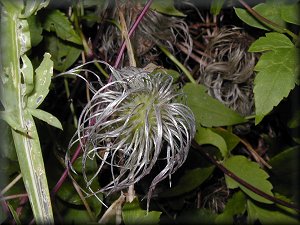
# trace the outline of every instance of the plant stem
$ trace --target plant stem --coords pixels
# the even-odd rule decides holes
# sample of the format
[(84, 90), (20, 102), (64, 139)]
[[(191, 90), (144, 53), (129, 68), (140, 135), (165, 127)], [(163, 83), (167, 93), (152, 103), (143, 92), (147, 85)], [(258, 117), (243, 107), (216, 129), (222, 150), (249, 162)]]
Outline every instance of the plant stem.
[[(64, 172), (60, 178), (59, 180), (54, 187), (51, 192), (51, 195), (54, 196), (61, 187), (68, 175), (69, 170), (69, 166), (67, 166)], [(71, 160), (71, 164), (73, 164), (76, 159), (77, 159), (81, 152), (81, 147), (79, 143), (77, 147), (77, 148)]]
[(205, 156), (215, 165), (226, 175), (253, 192), (260, 196), (273, 202), (287, 207), (295, 210), (298, 212), (300, 212), (300, 211), (299, 207), (295, 205), (277, 198), (270, 195), (264, 192), (250, 184), (233, 173), (220, 163), (218, 162), (211, 156), (207, 153), (203, 151), (201, 147), (197, 142), (193, 141), (192, 146), (199, 151)]
[(188, 78), (189, 79), (191, 83), (196, 84), (197, 84), (197, 83), (191, 74), (182, 63), (179, 62), (168, 50), (165, 46), (159, 45), (159, 47), (166, 56), (177, 65)]
[[(148, 0), (142, 11), (134, 23), (128, 34), (128, 38), (130, 38), (133, 33), (142, 19), (145, 14), (151, 5), (153, 1), (154, 0)], [(114, 66), (116, 68), (118, 67), (121, 60), (123, 54), (126, 47), (126, 44), (124, 40), (120, 49), (116, 60)]]
[(12, 187), (22, 178), (22, 174), (20, 173), (17, 177), (12, 180), (0, 193), (0, 195), (3, 195), (4, 194)]
[(272, 21), (269, 20), (261, 15), (253, 9), (246, 3), (242, 0), (239, 0), (239, 1), (247, 10), (247, 11), (264, 24), (268, 25), (266, 26), (271, 26), (271, 28), (280, 33), (286, 33), (292, 37), (295, 43), (297, 41), (298, 37), (294, 33), (287, 29), (277, 24)]
[[(15, 147), (25, 187), (28, 194), (32, 210), (36, 223), (41, 224), (51, 224), (54, 222), (49, 192), (42, 154), (37, 130), (33, 118), (26, 106), (24, 89), (27, 89), (27, 84), (22, 82), (20, 59), (21, 55), (25, 52), (28, 47), (26, 41), (30, 39), (29, 33), (25, 33), (22, 29), (28, 25), (26, 19), (19, 18), (20, 13), (20, 9), (16, 7), (8, 1), (4, 1), (4, 5), (1, 6), (1, 16), (0, 20), (1, 26), (1, 67), (1, 80), (6, 79), (6, 83), (1, 83), (1, 88), (5, 94), (1, 96), (1, 100), (6, 112), (10, 118), (10, 122), (7, 121), (11, 127)], [(12, 125), (17, 124), (17, 128)], [(24, 76), (29, 75), (25, 73)], [(21, 26), (21, 21), (23, 25)]]

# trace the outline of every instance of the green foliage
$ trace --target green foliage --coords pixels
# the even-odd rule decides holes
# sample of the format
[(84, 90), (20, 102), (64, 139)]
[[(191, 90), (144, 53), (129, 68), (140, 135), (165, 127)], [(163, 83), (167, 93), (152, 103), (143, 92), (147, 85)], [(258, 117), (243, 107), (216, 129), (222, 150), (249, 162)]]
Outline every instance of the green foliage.
[[(299, 16), (298, 18), (299, 10), (299, 3), (289, 4), (283, 2), (285, 1), (268, 1), (265, 3), (261, 3), (252, 8), (254, 10), (266, 19), (270, 21), (283, 28), (286, 26), (285, 22), (299, 25)], [(238, 17), (247, 24), (254, 27), (266, 30), (272, 30), (272, 29), (276, 30), (278, 27), (265, 22), (257, 18), (252, 15), (245, 9), (235, 8), (235, 11)]]
[(155, 10), (161, 13), (172, 16), (186, 16), (182, 12), (177, 10), (174, 6), (174, 0), (154, 0), (152, 4), (151, 5), (151, 9)]
[[(267, 194), (286, 201), (299, 203), (298, 167), (300, 138), (298, 132), (288, 133), (300, 128), (300, 107), (291, 106), (286, 114), (281, 111), (286, 105), (293, 105), (297, 100), (291, 99), (300, 82), (298, 75), (299, 38), (288, 29), (298, 30), (299, 20), (299, 1), (284, 2), (269, 0), (252, 8), (262, 16), (257, 18), (244, 9), (235, 8), (236, 15), (244, 22), (252, 27), (262, 29), (265, 36), (257, 37), (256, 29), (248, 28), (247, 32), (256, 39), (248, 50), (260, 55), (255, 68), (257, 72), (254, 82), (255, 115), (245, 118), (208, 95), (204, 86), (197, 84), (200, 59), (196, 57), (206, 46), (198, 51), (198, 43), (202, 44), (202, 38), (206, 41), (205, 30), (211, 31), (209, 38), (222, 26), (217, 15), (217, 21), (194, 21), (194, 14), (190, 15), (172, 0), (154, 0), (150, 8), (167, 16), (179, 17), (188, 24), (191, 36), (195, 42), (191, 57), (183, 62), (186, 52), (181, 52), (177, 45), (187, 47), (185, 42), (187, 37), (176, 34), (176, 40), (158, 41), (151, 50), (153, 55), (143, 55), (143, 60), (151, 62), (154, 55), (158, 56), (154, 62), (158, 67), (155, 72), (171, 74), (175, 83), (183, 84), (187, 104), (195, 115), (197, 131), (194, 140), (201, 146), (199, 151), (192, 145), (184, 165), (173, 176), (171, 189), (167, 179), (154, 190), (149, 212), (145, 211), (143, 199), (149, 187), (149, 179), (146, 177), (135, 185), (136, 197), (132, 203), (126, 202), (121, 209), (122, 224), (214, 224), (248, 224), (299, 223), (295, 211), (271, 202), (224, 174), (201, 153), (209, 154), (212, 158), (223, 161), (223, 165), (235, 175)], [(49, 1), (15, 1), (3, 0), (0, 4), (1, 10), (8, 8), (9, 18), (1, 11), (1, 62), (0, 97), (1, 101), (0, 142), (0, 188), (3, 189), (21, 170), (25, 183), (17, 182), (4, 196), (29, 192), (32, 205), (28, 204), (19, 217), (15, 211), (19, 206), (19, 198), (3, 202), (7, 205), (16, 224), (21, 224), (32, 218), (31, 206), (38, 224), (41, 220), (42, 210), (51, 210), (46, 177), (51, 187), (55, 184), (63, 172), (65, 152), (75, 129), (70, 123), (74, 116), (65, 107), (68, 103), (64, 96), (72, 98), (76, 113), (80, 111), (90, 96), (82, 82), (69, 82), (70, 91), (65, 89), (60, 79), (52, 80), (53, 73), (65, 71), (74, 64), (79, 65), (83, 62), (79, 57), (83, 50), (82, 43), (87, 43), (93, 47), (94, 57), (102, 57), (103, 46), (99, 46), (98, 40), (104, 38), (118, 50), (117, 42), (122, 42), (122, 37), (104, 36), (108, 20), (117, 20), (102, 10), (110, 7), (111, 1), (85, 0), (71, 7), (69, 18), (65, 9), (51, 9), (39, 10), (47, 5)], [(82, 157), (78, 156), (73, 165), (75, 173), (74, 182), (68, 178), (53, 198), (52, 203), (55, 209), (55, 222), (65, 224), (95, 224), (107, 210), (98, 199), (104, 200), (109, 207), (117, 195), (112, 194), (104, 197), (101, 193), (90, 195), (82, 175)], [(85, 168), (88, 178), (99, 169), (102, 153), (100, 149), (95, 155), (89, 154)], [(104, 169), (92, 183), (91, 187), (95, 192), (108, 182), (106, 177), (110, 165), (104, 165)], [(209, 9), (203, 9), (205, 12), (226, 17), (222, 10), (225, 0), (212, 0)], [(258, 158), (245, 157), (248, 151), (243, 144), (239, 144), (241, 140), (247, 141), (257, 153)], [(272, 167), (269, 171), (259, 167), (258, 163), (260, 158), (266, 160)], [(0, 224), (7, 219), (5, 212), (0, 210)], [(62, 129), (62, 123), (50, 113), (56, 114), (63, 123), (65, 130), (59, 131), (51, 126)], [(133, 23), (137, 12), (133, 12), (129, 25)], [(196, 37), (192, 35), (198, 28), (201, 35)], [(161, 169), (160, 164), (153, 167), (155, 172)], [(86, 76), (87, 82), (94, 82), (93, 78)], [(46, 175), (43, 166), (43, 157), (46, 164)], [(78, 188), (82, 191), (83, 198), (78, 195)], [(34, 120), (32, 116), (48, 124)], [(70, 134), (66, 128), (74, 128)], [(143, 40), (136, 45), (144, 45)], [(187, 76), (180, 76), (181, 71)], [(101, 78), (104, 84), (108, 81)], [(113, 214), (110, 223), (115, 219)], [(149, 177), (154, 175), (151, 170)], [(221, 85), (227, 86), (227, 81)], [(37, 130), (34, 121), (38, 124)], [(206, 20), (213, 16), (209, 15)]]
[(202, 145), (206, 144), (210, 144), (216, 146), (220, 151), (223, 157), (225, 157), (228, 155), (228, 151), (226, 143), (223, 137), (213, 131), (212, 129), (208, 128), (198, 127), (195, 137), (195, 139), (197, 142), (197, 143)]
[(218, 224), (233, 224), (234, 221), (233, 220), (234, 216), (238, 215), (242, 215), (246, 210), (246, 202), (247, 204), (246, 198), (242, 191), (239, 191), (233, 194), (233, 195), (228, 201), (223, 212), (216, 217), (215, 223)]
[(225, 2), (225, 0), (212, 0), (210, 8), (210, 13), (214, 15), (218, 15), (220, 12)]
[(289, 4), (281, 6), (280, 10), (281, 14), (281, 18), (285, 21), (292, 24), (300, 25), (299, 12), (299, 2), (294, 4)]
[(168, 190), (167, 190), (160, 194), (160, 197), (164, 197), (164, 198), (168, 197), (172, 197), (184, 194), (193, 190), (198, 187), (206, 180), (207, 180), (212, 173), (214, 169), (214, 165), (209, 167), (203, 168), (198, 168), (187, 171), (185, 173), (180, 179), (177, 185)]
[(263, 224), (274, 224), (274, 222), (280, 224), (299, 224), (299, 222), (296, 215), (288, 211), (290, 211), (291, 210), (283, 209), (279, 209), (274, 207), (270, 209), (259, 205), (252, 201), (248, 200), (247, 202), (248, 222), (250, 224), (255, 224), (256, 220), (258, 220)]
[(221, 126), (232, 125), (245, 122), (247, 121), (237, 113), (230, 109), (225, 106), (217, 100), (208, 95), (204, 86), (195, 84), (188, 83), (184, 86), (183, 90), (187, 97), (187, 105), (191, 108), (194, 113), (198, 128), (201, 125), (206, 127)]
[(55, 32), (57, 36), (58, 37), (63, 40), (74, 43), (75, 44), (81, 45), (82, 44), (80, 36), (74, 30), (72, 25), (68, 19), (65, 14), (58, 10), (52, 10), (45, 12), (47, 17), (44, 17), (44, 20), (42, 24), (44, 29), (48, 31), (49, 32)]
[(140, 208), (139, 202), (137, 198), (136, 198), (130, 203), (125, 203), (125, 204), (122, 209), (122, 216), (125, 225), (145, 224), (151, 224), (156, 225), (154, 224), (159, 224), (159, 217), (160, 219), (161, 212), (156, 211), (152, 211), (148, 212), (147, 211)]
[(257, 125), (263, 118), (266, 115), (273, 109), (273, 107), (278, 105), (283, 98), (288, 96), (289, 92), (295, 87), (295, 83), (299, 83), (297, 70), (297, 53), (298, 51), (290, 40), (285, 35), (273, 32), (266, 34), (266, 37), (262, 37), (253, 43), (249, 49), (252, 52), (264, 52), (259, 61), (255, 67), (258, 73), (255, 79), (254, 93), (255, 97), (256, 115), (255, 121)]
[(43, 30), (41, 22), (37, 16), (36, 15), (32, 15), (27, 19), (29, 27), (31, 41), (31, 45), (32, 47), (36, 46), (42, 41), (43, 37), (42, 32)]
[(62, 72), (64, 71), (72, 65), (78, 58), (83, 50), (78, 47), (68, 43), (63, 42), (63, 41), (55, 36), (51, 35), (52, 36), (46, 36), (44, 37), (44, 41), (45, 49), (49, 52), (51, 53), (54, 63), (54, 69), (55, 69)]
[(284, 150), (278, 154), (271, 158), (269, 162), (272, 167), (270, 180), (274, 186), (274, 190), (285, 195), (294, 199), (297, 199), (297, 190), (299, 190), (299, 184), (295, 178), (295, 177), (299, 177), (299, 170), (298, 165), (300, 146), (296, 146)]
[[(281, 17), (280, 9), (282, 5), (283, 4), (278, 1), (270, 1), (268, 2), (259, 4), (252, 8), (255, 10), (255, 11), (265, 18), (283, 27), (285, 26), (284, 20)], [(273, 25), (267, 24), (265, 23), (252, 16), (246, 9), (235, 8), (235, 11), (238, 17), (242, 20), (247, 24), (254, 27), (266, 30), (274, 29)]]
[[(251, 161), (243, 156), (239, 155), (237, 156), (233, 156), (224, 161), (224, 165), (227, 169), (248, 183), (269, 195), (273, 196), (272, 190), (273, 186), (267, 179), (269, 176), (263, 169), (259, 168), (259, 164)], [(270, 204), (272, 202), (258, 195), (234, 180), (228, 176), (225, 176), (226, 180), (227, 187), (231, 189), (240, 188), (249, 196), (253, 199), (257, 201)]]
[(210, 224), (214, 224), (214, 222), (216, 218), (217, 215), (210, 211), (210, 210), (203, 208), (199, 209), (196, 209), (184, 211), (183, 213), (179, 214), (179, 215), (176, 219), (177, 224), (185, 224), (187, 225), (192, 224), (190, 225), (196, 224), (200, 224), (198, 225), (205, 224), (203, 225)]

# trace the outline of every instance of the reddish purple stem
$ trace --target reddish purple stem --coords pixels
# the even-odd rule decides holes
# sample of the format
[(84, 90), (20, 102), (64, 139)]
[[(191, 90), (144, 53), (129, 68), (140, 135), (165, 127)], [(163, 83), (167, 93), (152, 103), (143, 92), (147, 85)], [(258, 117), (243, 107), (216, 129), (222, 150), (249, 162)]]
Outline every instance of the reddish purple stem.
[[(140, 22), (147, 11), (151, 5), (153, 0), (148, 0), (146, 5), (144, 7), (142, 11), (138, 17), (128, 33), (128, 38), (130, 38), (133, 33)], [(126, 47), (126, 44), (124, 40), (120, 49), (119, 52), (119, 53), (115, 62), (114, 67), (116, 68), (118, 67), (121, 60), (121, 58), (123, 54)]]
[[(67, 166), (67, 167), (57, 183), (56, 184), (52, 190), (51, 193), (52, 196), (58, 191), (67, 177), (68, 176), (69, 166)], [(81, 151), (81, 146), (82, 145), (78, 144), (77, 148), (71, 160), (71, 164), (75, 163), (74, 162), (78, 157)]]

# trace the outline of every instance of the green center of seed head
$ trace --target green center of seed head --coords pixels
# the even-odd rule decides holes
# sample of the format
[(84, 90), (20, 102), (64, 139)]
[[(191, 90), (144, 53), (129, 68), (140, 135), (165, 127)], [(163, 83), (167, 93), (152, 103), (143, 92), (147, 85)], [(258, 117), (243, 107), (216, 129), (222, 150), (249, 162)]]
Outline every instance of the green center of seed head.
[(131, 106), (129, 110), (128, 109), (128, 113), (133, 113), (133, 114), (129, 120), (129, 126), (133, 127), (132, 131), (135, 132), (139, 130), (140, 129), (144, 129), (145, 124), (147, 119), (150, 127), (154, 127), (156, 122), (154, 106), (158, 103), (158, 97), (156, 93), (154, 92), (143, 92), (145, 93), (140, 93), (136, 94), (131, 98), (129, 99), (130, 103), (128, 102)]

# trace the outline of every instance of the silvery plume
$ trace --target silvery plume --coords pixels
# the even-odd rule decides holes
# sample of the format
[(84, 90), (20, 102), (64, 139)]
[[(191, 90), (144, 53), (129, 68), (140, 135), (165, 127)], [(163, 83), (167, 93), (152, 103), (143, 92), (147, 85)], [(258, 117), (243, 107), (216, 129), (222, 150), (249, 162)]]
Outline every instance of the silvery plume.
[[(85, 106), (79, 118), (77, 132), (70, 143), (70, 148), (79, 142), (83, 151), (82, 162), (82, 172), (87, 188), (92, 195), (99, 193), (109, 194), (123, 190), (136, 183), (149, 174), (158, 161), (162, 161), (164, 166), (154, 178), (149, 188), (147, 199), (148, 207), (153, 191), (158, 183), (175, 172), (185, 162), (195, 131), (195, 121), (192, 111), (182, 103), (183, 93), (173, 83), (173, 79), (170, 75), (160, 72), (150, 72), (139, 68), (129, 67), (117, 70), (108, 65), (111, 71), (112, 81), (105, 85), (101, 84), (98, 90), (90, 84), (90, 88), (93, 93), (91, 100)], [(93, 190), (92, 183), (101, 178), (101, 174), (104, 170), (110, 174), (110, 181), (104, 186), (97, 190)], [(86, 174), (86, 165), (92, 161), (96, 161), (98, 165), (92, 176)], [(71, 74), (78, 74), (81, 70), (86, 71), (80, 66), (66, 73)], [(70, 165), (69, 152), (66, 156), (66, 162)]]
[(255, 76), (254, 68), (258, 57), (256, 53), (248, 52), (248, 49), (254, 39), (251, 37), (240, 28), (236, 27), (224, 27), (214, 34), (214, 35), (209, 42), (206, 49), (206, 55), (203, 55), (202, 59), (206, 64), (200, 66), (200, 74), (199, 81), (205, 85), (208, 89), (208, 94), (214, 97), (227, 106), (245, 116), (251, 115), (254, 111), (253, 84)]

